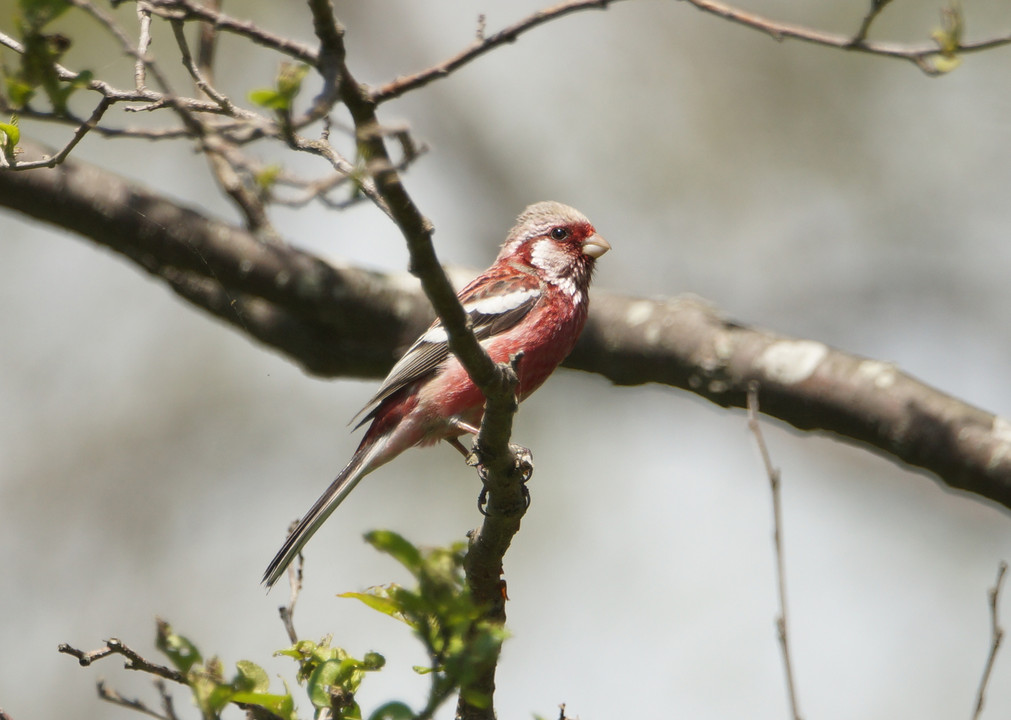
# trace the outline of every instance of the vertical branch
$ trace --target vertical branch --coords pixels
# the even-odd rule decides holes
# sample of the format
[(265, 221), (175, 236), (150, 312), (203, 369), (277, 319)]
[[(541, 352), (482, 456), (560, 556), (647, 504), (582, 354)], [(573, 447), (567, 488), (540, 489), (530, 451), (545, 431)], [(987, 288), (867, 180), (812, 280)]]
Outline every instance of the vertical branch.
[(780, 471), (774, 467), (758, 421), (758, 396), (759, 386), (757, 381), (752, 381), (749, 386), (747, 396), (748, 427), (755, 437), (769, 481), (772, 496), (774, 528), (773, 534), (776, 564), (779, 613), (776, 619), (777, 632), (782, 652), (792, 719), (801, 720), (798, 704), (789, 644), (784, 555), (782, 537), (782, 515), (780, 485)]
[(1001, 592), (1008, 567), (1007, 562), (1001, 561), (998, 567), (997, 577), (994, 586), (989, 590), (988, 595), (991, 623), (991, 645), (976, 697), (975, 709), (972, 718), (976, 720), (981, 716), (985, 702), (985, 696), (997, 654), (1003, 639), (1004, 631), (1000, 624), (998, 611)]
[[(206, 77), (213, 78), (214, 61), (218, 35), (217, 29), (212, 23), (201, 23), (197, 55), (197, 66)], [(213, 13), (221, 13), (222, 0), (208, 0), (206, 5)]]
[(144, 92), (146, 88), (146, 64), (143, 58), (147, 55), (151, 40), (150, 30), (151, 22), (151, 12), (146, 3), (140, 2), (137, 5), (137, 12), (139, 23), (138, 56), (135, 60), (135, 87), (138, 92)]
[(856, 34), (850, 42), (850, 47), (856, 47), (863, 46), (867, 38), (871, 25), (877, 17), (892, 0), (872, 0), (870, 9), (863, 19), (861, 25)]

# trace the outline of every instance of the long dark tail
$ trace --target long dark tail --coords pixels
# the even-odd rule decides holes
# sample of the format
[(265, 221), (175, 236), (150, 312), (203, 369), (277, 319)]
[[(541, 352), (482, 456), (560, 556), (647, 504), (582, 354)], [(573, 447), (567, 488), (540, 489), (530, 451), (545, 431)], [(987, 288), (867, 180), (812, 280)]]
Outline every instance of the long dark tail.
[(278, 552), (268, 566), (261, 581), (269, 588), (275, 583), (313, 535), (366, 474), (376, 468), (372, 463), (376, 448), (376, 443), (359, 449), (348, 464), (302, 518), (296, 528), (291, 532)]

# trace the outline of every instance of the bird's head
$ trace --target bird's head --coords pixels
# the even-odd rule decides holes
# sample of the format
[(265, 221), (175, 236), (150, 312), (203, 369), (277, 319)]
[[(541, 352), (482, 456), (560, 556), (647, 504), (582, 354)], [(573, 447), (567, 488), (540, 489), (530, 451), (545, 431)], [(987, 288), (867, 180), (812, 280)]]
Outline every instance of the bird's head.
[(600, 236), (587, 218), (577, 210), (561, 203), (546, 201), (528, 206), (518, 218), (499, 254), (498, 261), (510, 262), (517, 267), (533, 273), (570, 294), (585, 292), (589, 284), (595, 261), (610, 249), (610, 245)]

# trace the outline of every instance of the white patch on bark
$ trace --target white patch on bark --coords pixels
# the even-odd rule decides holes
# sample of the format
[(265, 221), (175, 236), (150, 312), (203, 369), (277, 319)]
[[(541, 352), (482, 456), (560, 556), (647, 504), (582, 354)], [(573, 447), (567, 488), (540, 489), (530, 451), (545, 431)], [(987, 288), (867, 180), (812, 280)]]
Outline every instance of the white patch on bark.
[(767, 347), (757, 360), (756, 365), (770, 380), (786, 384), (794, 384), (804, 381), (811, 376), (828, 353), (828, 348), (824, 344), (806, 340), (785, 340), (776, 342)]
[(991, 431), (994, 437), (999, 443), (993, 450), (989, 459), (988, 466), (988, 470), (993, 470), (1006, 463), (1011, 455), (1011, 421), (1000, 416), (996, 416), (993, 421)]
[(626, 323), (630, 326), (636, 326), (647, 322), (652, 316), (654, 309), (654, 303), (643, 300), (632, 303), (629, 307), (626, 313)]
[(895, 368), (892, 364), (874, 360), (864, 360), (858, 367), (856, 373), (861, 379), (872, 382), (877, 389), (886, 389), (891, 387), (895, 384), (897, 377)]

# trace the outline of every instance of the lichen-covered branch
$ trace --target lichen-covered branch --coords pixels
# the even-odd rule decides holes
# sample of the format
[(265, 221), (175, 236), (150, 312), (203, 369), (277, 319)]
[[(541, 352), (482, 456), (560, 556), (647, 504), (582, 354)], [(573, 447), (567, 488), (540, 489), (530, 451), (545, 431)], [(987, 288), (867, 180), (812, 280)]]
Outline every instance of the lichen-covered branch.
[[(929, 472), (953, 489), (965, 490), (1011, 509), (1011, 423), (920, 382), (889, 363), (848, 354), (815, 341), (791, 338), (734, 323), (698, 298), (643, 299), (595, 291), (590, 317), (579, 344), (564, 365), (604, 376), (618, 385), (657, 383), (688, 390), (724, 407), (744, 407), (749, 382), (759, 380), (761, 411), (802, 430), (825, 432), (866, 447), (909, 467)], [(335, 266), (290, 246), (266, 246), (242, 229), (207, 217), (95, 167), (71, 160), (56, 168), (24, 173), (0, 173), (0, 206), (63, 228), (111, 248), (165, 282), (185, 298), (291, 358), (312, 373), (325, 376), (382, 377), (405, 347), (432, 319), (420, 292), (407, 291), (403, 280), (347, 266)]]

